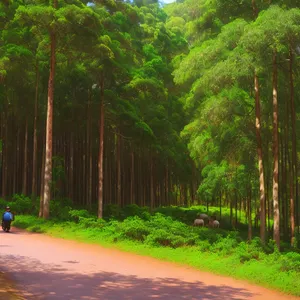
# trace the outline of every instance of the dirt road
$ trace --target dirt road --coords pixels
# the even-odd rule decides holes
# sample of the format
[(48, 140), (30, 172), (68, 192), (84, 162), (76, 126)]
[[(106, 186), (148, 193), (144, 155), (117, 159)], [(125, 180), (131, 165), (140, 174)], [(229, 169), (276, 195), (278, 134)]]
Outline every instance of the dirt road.
[(53, 299), (76, 300), (87, 299), (92, 300), (151, 299), (169, 299), (173, 300), (186, 299), (200, 299), (227, 300), (231, 299), (292, 300), (300, 298), (282, 295), (272, 291), (228, 278), (222, 277), (160, 261), (150, 258), (108, 249), (95, 245), (90, 245), (58, 239), (43, 235), (27, 233), (21, 230), (13, 229), (11, 233), (0, 232), (0, 271), (4, 271), (18, 284), (26, 299)]

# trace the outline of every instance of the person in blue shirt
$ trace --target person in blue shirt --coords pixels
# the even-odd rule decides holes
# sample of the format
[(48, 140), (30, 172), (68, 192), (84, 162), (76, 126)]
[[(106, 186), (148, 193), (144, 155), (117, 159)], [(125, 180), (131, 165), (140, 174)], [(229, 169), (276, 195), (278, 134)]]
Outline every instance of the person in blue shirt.
[(10, 207), (7, 206), (5, 211), (2, 216), (2, 225), (3, 231), (5, 228), (7, 232), (8, 231), (10, 230), (11, 220), (12, 222), (14, 218), (13, 215), (10, 210)]

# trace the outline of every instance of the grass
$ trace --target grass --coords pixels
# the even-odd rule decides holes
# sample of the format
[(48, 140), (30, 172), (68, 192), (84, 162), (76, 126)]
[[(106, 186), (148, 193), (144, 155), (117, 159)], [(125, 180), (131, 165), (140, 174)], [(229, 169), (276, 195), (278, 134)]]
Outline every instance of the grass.
[(280, 253), (276, 251), (272, 242), (264, 248), (256, 238), (251, 244), (246, 243), (237, 232), (232, 232), (220, 229), (194, 228), (161, 214), (150, 216), (146, 214), (144, 217), (129, 217), (121, 221), (113, 220), (109, 221), (97, 220), (84, 211), (70, 211), (71, 217), (69, 221), (52, 220), (47, 221), (31, 216), (17, 216), (14, 226), (34, 232), (44, 233), (56, 237), (88, 243), (100, 244), (105, 247), (113, 247), (121, 250), (194, 267), (198, 269), (243, 280), (272, 289), (294, 295), (300, 296), (300, 254), (295, 252)]

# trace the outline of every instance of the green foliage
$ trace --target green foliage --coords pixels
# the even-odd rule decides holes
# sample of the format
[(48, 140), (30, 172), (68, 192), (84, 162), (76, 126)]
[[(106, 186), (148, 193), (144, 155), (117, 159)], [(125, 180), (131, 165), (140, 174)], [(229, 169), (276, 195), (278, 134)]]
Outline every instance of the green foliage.
[(72, 203), (70, 199), (66, 198), (57, 198), (55, 199), (50, 201), (50, 211), (52, 218), (57, 218), (63, 220), (68, 220), (69, 218), (69, 212), (71, 211), (71, 207)]
[(119, 230), (121, 236), (128, 239), (139, 241), (144, 241), (146, 237), (150, 233), (150, 229), (144, 221), (140, 218), (136, 216), (134, 217), (130, 217), (125, 219), (122, 223), (118, 225), (117, 230)]
[(0, 206), (1, 210), (5, 210), (5, 207), (8, 206), (10, 207), (12, 212), (15, 214), (34, 214), (35, 210), (34, 209), (34, 205), (32, 201), (29, 197), (23, 195), (16, 194), (12, 197), (11, 201), (6, 201), (2, 199), (0, 199)]
[(283, 256), (281, 266), (281, 270), (284, 271), (294, 271), (299, 273), (300, 271), (300, 254), (298, 253), (291, 252), (284, 255)]
[(83, 209), (79, 210), (71, 209), (69, 212), (69, 213), (71, 220), (77, 223), (79, 222), (80, 218), (88, 218), (90, 217), (90, 213), (88, 211)]

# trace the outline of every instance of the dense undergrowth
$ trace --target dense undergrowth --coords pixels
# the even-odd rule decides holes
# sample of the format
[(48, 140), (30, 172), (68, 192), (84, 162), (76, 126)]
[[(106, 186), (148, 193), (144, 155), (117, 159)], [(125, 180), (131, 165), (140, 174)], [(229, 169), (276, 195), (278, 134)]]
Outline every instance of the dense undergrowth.
[[(300, 296), (300, 256), (299, 249), (290, 249), (284, 248), (280, 254), (271, 239), (266, 245), (262, 245), (259, 238), (255, 237), (250, 243), (245, 240), (242, 232), (232, 230), (203, 228), (190, 226), (195, 216), (203, 207), (184, 208), (176, 207), (159, 208), (151, 214), (147, 207), (143, 208), (133, 205), (121, 209), (115, 206), (106, 206), (105, 211), (105, 218), (101, 220), (97, 219), (95, 215), (85, 210), (72, 210), (66, 200), (63, 206), (57, 201), (53, 201), (51, 205), (52, 214), (57, 218), (45, 221), (29, 214), (36, 213), (36, 206), (27, 197), (17, 196), (9, 204), (17, 214), (14, 225), (34, 232), (48, 233), (54, 236), (111, 246), (113, 245), (121, 249), (193, 266), (197, 268), (246, 280), (289, 293)], [(0, 206), (8, 203), (0, 200)], [(212, 214), (218, 212), (211, 210)], [(226, 225), (226, 213), (224, 219)]]

